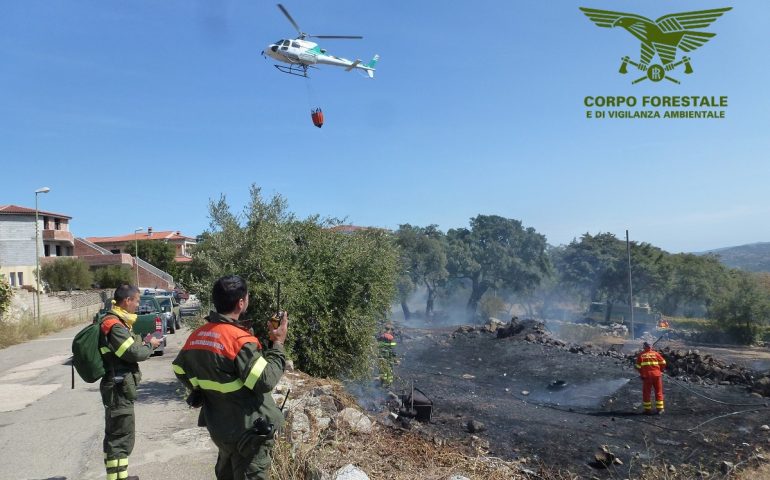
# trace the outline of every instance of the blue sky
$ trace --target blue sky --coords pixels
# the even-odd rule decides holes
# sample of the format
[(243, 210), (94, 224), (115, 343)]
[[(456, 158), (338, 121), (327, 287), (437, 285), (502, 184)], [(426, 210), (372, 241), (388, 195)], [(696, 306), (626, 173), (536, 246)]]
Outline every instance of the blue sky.
[[(382, 55), (374, 81), (329, 66), (312, 72), (311, 80), (281, 74), (259, 53), (267, 44), (295, 33), (273, 2), (193, 0), (0, 0), (0, 202), (34, 207), (34, 189), (48, 185), (52, 191), (41, 198), (41, 209), (69, 214), (76, 236), (108, 236), (147, 226), (195, 235), (208, 228), (207, 203), (223, 194), (240, 211), (254, 182), (268, 195), (281, 192), (297, 214), (345, 217), (349, 223), (396, 228), (400, 223), (437, 224), (444, 230), (464, 226), (479, 213), (515, 218), (545, 234), (550, 244), (564, 244), (586, 232), (608, 231), (674, 251), (694, 251), (770, 240), (770, 162), (767, 32), (770, 28), (770, 4), (761, 0), (689, 1), (531, 0), (448, 2), (286, 0), (284, 4), (306, 32), (336, 35), (365, 35), (363, 41), (320, 40), (331, 54), (368, 61), (375, 52)], [(631, 86), (632, 75), (617, 74), (623, 54), (638, 60), (640, 43), (624, 30), (596, 28), (577, 8), (581, 6), (635, 13), (654, 19), (669, 13), (729, 6), (734, 8), (706, 30), (718, 35), (691, 55), (695, 74), (673, 73), (683, 84), (645, 82)], [(586, 95), (727, 95), (730, 101), (725, 120), (586, 120), (582, 101)], [(310, 107), (322, 107), (327, 121), (321, 130), (311, 126)]]

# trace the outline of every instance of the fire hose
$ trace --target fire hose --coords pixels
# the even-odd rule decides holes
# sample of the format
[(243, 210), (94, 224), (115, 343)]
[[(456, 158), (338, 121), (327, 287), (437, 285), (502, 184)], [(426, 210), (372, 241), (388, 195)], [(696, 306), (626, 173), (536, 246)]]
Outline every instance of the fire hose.
[[(758, 404), (735, 404), (721, 401), (708, 397), (682, 385), (667, 375), (677, 385), (707, 400), (725, 405), (734, 406), (753, 406), (758, 408), (737, 411), (718, 415), (687, 429), (670, 427), (640, 418), (635, 418), (630, 416), (626, 418), (632, 421), (643, 423), (665, 430), (671, 431), (693, 433), (699, 428), (713, 421), (730, 416), (767, 410), (770, 406), (766, 403)], [(538, 407), (547, 408), (566, 413), (590, 416), (595, 416), (598, 414), (608, 414), (614, 412), (606, 412), (595, 410), (580, 409), (573, 407), (563, 407), (557, 404), (534, 401), (515, 394), (511, 393), (512, 397), (526, 404)], [(441, 372), (426, 372), (406, 367), (401, 367), (402, 370), (410, 371), (415, 373), (446, 377), (469, 381), (471, 379), (456, 375), (449, 374)], [(475, 385), (496, 389), (500, 386), (491, 383), (474, 380)]]

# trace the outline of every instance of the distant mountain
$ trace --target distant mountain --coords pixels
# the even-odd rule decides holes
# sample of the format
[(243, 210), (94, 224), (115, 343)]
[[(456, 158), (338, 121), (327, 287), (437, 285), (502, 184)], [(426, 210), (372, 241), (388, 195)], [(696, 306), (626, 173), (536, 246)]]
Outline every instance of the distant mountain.
[(699, 253), (701, 254), (714, 254), (718, 256), (723, 264), (732, 268), (738, 268), (746, 271), (759, 272), (770, 272), (770, 242), (763, 242), (739, 246), (722, 248)]

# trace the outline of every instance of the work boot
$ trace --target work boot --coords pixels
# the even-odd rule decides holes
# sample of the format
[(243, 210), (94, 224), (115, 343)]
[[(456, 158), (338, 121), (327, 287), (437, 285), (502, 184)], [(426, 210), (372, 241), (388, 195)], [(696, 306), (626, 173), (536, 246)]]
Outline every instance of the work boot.
[(657, 415), (663, 415), (665, 411), (664, 409), (657, 410)]

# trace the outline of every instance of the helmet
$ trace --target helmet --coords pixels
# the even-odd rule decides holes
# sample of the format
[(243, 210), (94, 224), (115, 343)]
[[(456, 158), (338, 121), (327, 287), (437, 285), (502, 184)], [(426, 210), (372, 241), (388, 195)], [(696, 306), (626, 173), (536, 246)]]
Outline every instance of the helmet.
[(643, 344), (643, 348), (646, 349), (650, 349), (651, 347), (650, 343), (645, 341)]

